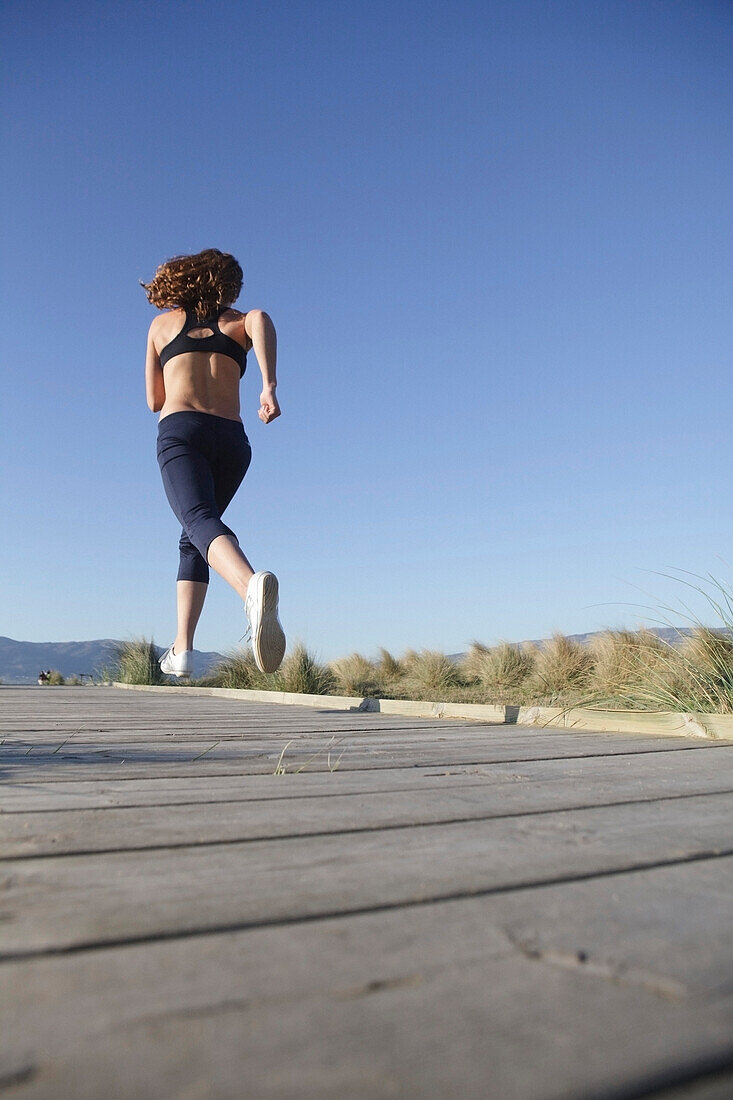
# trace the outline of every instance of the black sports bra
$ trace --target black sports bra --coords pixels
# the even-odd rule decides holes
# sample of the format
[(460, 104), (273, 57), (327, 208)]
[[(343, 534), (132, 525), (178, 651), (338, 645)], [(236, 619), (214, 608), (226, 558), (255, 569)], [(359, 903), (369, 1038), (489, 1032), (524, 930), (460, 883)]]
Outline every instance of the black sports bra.
[[(234, 359), (239, 365), (241, 379), (246, 369), (246, 352), (243, 346), (219, 330), (218, 319), (228, 307), (224, 307), (202, 321), (198, 320), (193, 310), (186, 310), (186, 318), (182, 330), (161, 351), (159, 356), (162, 367), (174, 356), (187, 352), (195, 352), (220, 353)], [(199, 338), (189, 337), (188, 332), (195, 328), (212, 328), (212, 335)]]

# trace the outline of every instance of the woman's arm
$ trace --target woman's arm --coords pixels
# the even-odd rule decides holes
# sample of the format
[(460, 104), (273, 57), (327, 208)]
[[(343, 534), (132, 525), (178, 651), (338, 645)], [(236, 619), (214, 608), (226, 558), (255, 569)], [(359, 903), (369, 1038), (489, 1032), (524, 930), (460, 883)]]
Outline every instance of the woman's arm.
[(262, 374), (263, 388), (260, 398), (259, 418), (266, 424), (278, 417), (281, 413), (275, 392), (277, 383), (276, 376), (277, 338), (273, 323), (268, 314), (258, 308), (247, 312), (245, 319), (245, 331), (252, 341), (254, 351)]
[(145, 371), (147, 405), (154, 413), (161, 410), (165, 401), (165, 391), (163, 373), (159, 357), (154, 344), (153, 333), (157, 318), (151, 323), (148, 335)]

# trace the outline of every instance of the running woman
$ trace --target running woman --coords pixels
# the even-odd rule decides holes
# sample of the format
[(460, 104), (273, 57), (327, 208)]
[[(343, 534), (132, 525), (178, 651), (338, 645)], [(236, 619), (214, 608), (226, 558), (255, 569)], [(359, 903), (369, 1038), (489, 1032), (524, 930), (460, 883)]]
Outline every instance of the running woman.
[(242, 270), (234, 256), (209, 248), (197, 254), (177, 256), (160, 265), (150, 283), (141, 283), (151, 304), (166, 311), (153, 319), (147, 336), (146, 389), (148, 407), (159, 414), (157, 455), (167, 499), (182, 526), (177, 587), (178, 634), (160, 662), (163, 673), (187, 679), (193, 670), (193, 637), (206, 597), (210, 565), (244, 600), (255, 660), (260, 671), (272, 674), (282, 663), (286, 642), (278, 616), (278, 580), (271, 571), (255, 572), (240, 548), (236, 534), (220, 519), (242, 481), (250, 463), (251, 449), (240, 415), (239, 384), (245, 370), (247, 351), (254, 349), (263, 381), (258, 417), (267, 425), (281, 414), (276, 395), (276, 333), (269, 315), (258, 308), (243, 313), (231, 307), (242, 289)]

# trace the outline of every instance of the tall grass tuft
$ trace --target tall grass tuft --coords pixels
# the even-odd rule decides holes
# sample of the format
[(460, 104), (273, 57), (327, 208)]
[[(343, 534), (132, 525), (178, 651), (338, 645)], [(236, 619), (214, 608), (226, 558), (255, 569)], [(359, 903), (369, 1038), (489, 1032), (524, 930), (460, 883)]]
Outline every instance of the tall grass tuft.
[(242, 689), (260, 689), (265, 690), (272, 687), (270, 679), (258, 669), (250, 649), (242, 649), (231, 653), (209, 671), (201, 682), (203, 686)]
[(52, 686), (63, 686), (66, 682), (64, 677), (59, 671), (54, 669), (55, 670), (50, 670), (47, 683)]
[(330, 662), (330, 667), (334, 675), (338, 690), (341, 694), (349, 696), (372, 697), (384, 696), (386, 692), (387, 677), (381, 674), (380, 668), (358, 652)]
[(540, 647), (534, 647), (534, 667), (528, 680), (527, 687), (535, 702), (554, 703), (564, 703), (587, 684), (593, 661), (588, 648), (557, 632)]
[(615, 690), (604, 692), (599, 691), (586, 702), (596, 705), (603, 703), (635, 709), (709, 713), (733, 713), (733, 644), (727, 632), (699, 626), (679, 645), (661, 641), (652, 661), (648, 662), (641, 673)]
[(118, 646), (115, 654), (116, 666), (113, 670), (113, 678), (123, 683), (145, 685), (159, 685), (165, 683), (166, 679), (160, 668), (158, 655), (153, 641), (142, 638), (122, 643)]
[(444, 701), (454, 700), (463, 696), (461, 689), (466, 685), (458, 665), (441, 652), (429, 650), (423, 650), (419, 652), (409, 651), (404, 655), (402, 662), (405, 671), (398, 689), (403, 697), (427, 700)]
[(397, 698), (404, 697), (405, 693), (402, 686), (406, 672), (406, 663), (404, 659), (398, 659), (389, 651), (382, 647), (379, 651), (379, 657), (375, 664), (378, 677), (383, 686), (383, 698)]
[(331, 670), (317, 662), (301, 643), (297, 643), (286, 657), (280, 669), (275, 674), (265, 674), (258, 669), (251, 650), (247, 649), (232, 653), (210, 671), (202, 682), (205, 686), (260, 690), (296, 692), (307, 694), (327, 694), (335, 688), (336, 682)]
[(535, 662), (532, 653), (515, 644), (503, 643), (493, 647), (487, 647), (476, 641), (472, 645), (461, 666), (465, 678), (473, 683), (481, 694), (483, 701), (499, 704), (514, 703), (518, 702), (522, 694), (523, 686), (534, 670)]
[(689, 705), (685, 709), (696, 711), (712, 710), (725, 713), (733, 713), (733, 642), (728, 631), (715, 630), (701, 626), (694, 629), (692, 635), (687, 638), (677, 652), (678, 660), (682, 667), (675, 686), (681, 697), (687, 699)]
[(302, 643), (298, 643), (286, 657), (279, 671), (271, 677), (267, 677), (271, 689), (309, 694), (325, 695), (334, 692), (336, 681), (331, 669), (321, 664), (310, 654)]
[(605, 631), (591, 640), (589, 650), (594, 662), (587, 682), (591, 692), (611, 698), (637, 689), (657, 674), (672, 651), (665, 643), (649, 630), (641, 629), (635, 632), (629, 630)]
[(404, 674), (404, 667), (402, 662), (396, 658), (385, 648), (381, 647), (379, 651), (380, 656), (376, 666), (379, 673), (385, 680), (399, 680)]

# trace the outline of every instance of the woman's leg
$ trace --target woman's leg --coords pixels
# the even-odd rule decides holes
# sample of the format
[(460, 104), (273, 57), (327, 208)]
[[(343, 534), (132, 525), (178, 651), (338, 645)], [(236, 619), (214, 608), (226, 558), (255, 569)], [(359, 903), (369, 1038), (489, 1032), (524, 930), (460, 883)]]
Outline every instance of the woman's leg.
[(220, 535), (211, 542), (208, 549), (208, 564), (231, 585), (244, 601), (246, 597), (249, 581), (254, 574), (252, 566), (240, 549), (237, 540), (227, 535)]
[[(165, 490), (172, 508), (184, 528), (180, 543), (181, 552), (178, 582), (205, 583), (208, 579), (207, 561), (245, 599), (248, 581), (253, 574), (252, 566), (241, 551), (234, 532), (222, 522), (221, 515), (233, 497), (249, 466), (251, 451), (242, 424), (200, 414), (178, 413), (162, 421), (159, 428), (158, 457)], [(195, 605), (184, 607), (184, 622), (175, 646), (176, 652), (188, 633)]]
[(174, 655), (193, 650), (194, 633), (202, 611), (208, 587), (206, 582), (187, 580), (177, 580), (177, 634), (173, 647)]
[[(167, 496), (184, 529), (183, 542), (190, 543), (199, 553), (179, 571), (178, 580), (205, 584), (209, 564), (234, 588), (243, 600), (250, 625), (255, 662), (263, 672), (274, 672), (281, 663), (287, 643), (278, 618), (278, 583), (275, 575), (266, 571), (256, 574), (241, 550), (235, 533), (221, 521), (221, 516), (242, 480), (250, 463), (251, 451), (241, 423), (201, 414), (176, 413), (160, 423), (158, 439), (158, 459)], [(201, 593), (186, 589), (180, 645), (192, 646), (193, 629), (203, 604)], [(255, 577), (252, 594), (247, 590)]]
[[(251, 455), (249, 443), (243, 429), (236, 427), (228, 432), (228, 425), (223, 425), (226, 435), (219, 439), (217, 458), (213, 465), (216, 502), (221, 517), (234, 496), (249, 466)], [(232, 533), (219, 535), (209, 545), (206, 558), (208, 564), (231, 585), (244, 601), (249, 581), (254, 574), (254, 568), (241, 550), (237, 537)]]

